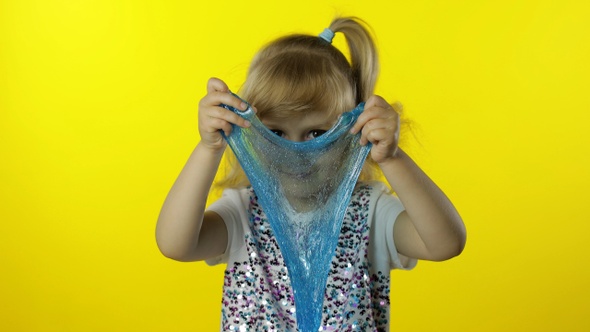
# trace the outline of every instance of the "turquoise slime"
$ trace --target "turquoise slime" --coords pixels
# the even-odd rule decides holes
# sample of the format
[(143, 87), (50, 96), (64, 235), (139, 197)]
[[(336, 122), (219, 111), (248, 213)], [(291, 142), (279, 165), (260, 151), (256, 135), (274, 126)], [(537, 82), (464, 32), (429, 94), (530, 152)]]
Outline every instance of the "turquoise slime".
[(350, 130), (363, 110), (364, 103), (360, 103), (354, 110), (342, 114), (335, 125), (323, 135), (305, 142), (293, 142), (280, 137), (264, 126), (249, 104), (246, 111), (240, 111), (230, 106), (221, 105), (251, 122), (251, 127), (245, 128), (233, 125), (231, 135), (224, 136), (246, 174), (268, 218), (286, 265), (294, 294), (297, 326), (300, 332), (317, 332), (321, 322), (323, 301), (329, 269), (338, 240), (344, 215), (361, 170), (370, 149), (370, 144), (360, 145), (360, 134), (349, 134)]

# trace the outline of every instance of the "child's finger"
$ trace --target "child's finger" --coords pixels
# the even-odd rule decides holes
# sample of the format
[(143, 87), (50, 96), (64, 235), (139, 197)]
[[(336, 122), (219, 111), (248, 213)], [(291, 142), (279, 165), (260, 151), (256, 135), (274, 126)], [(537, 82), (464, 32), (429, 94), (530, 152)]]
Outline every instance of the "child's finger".
[(243, 111), (247, 109), (247, 105), (237, 97), (230, 93), (229, 87), (221, 80), (217, 78), (213, 77), (208, 80), (207, 85), (207, 96), (202, 100), (207, 104), (216, 106), (222, 103)]
[(241, 111), (245, 111), (248, 105), (237, 97), (229, 93), (221, 92), (214, 92), (207, 95), (204, 101), (207, 105), (214, 106), (220, 106), (220, 104), (224, 104), (235, 108)]
[(223, 131), (226, 136), (229, 136), (232, 130), (232, 127), (230, 123), (221, 119), (216, 119), (212, 120), (212, 128), (214, 128), (214, 131), (219, 131), (219, 130)]
[(230, 91), (228, 85), (220, 79), (213, 77), (208, 80), (207, 85), (207, 91), (208, 93), (217, 92), (228, 92)]
[(213, 92), (207, 94), (199, 103), (199, 112), (205, 114), (210, 114), (214, 110), (218, 111), (223, 110), (232, 113), (233, 112), (222, 107), (219, 105), (223, 104), (231, 106), (239, 110), (247, 110), (247, 105), (238, 98), (226, 92)]
[(350, 131), (351, 134), (355, 134), (360, 131), (365, 127), (368, 122), (376, 118), (382, 117), (383, 112), (384, 114), (384, 109), (376, 106), (366, 107), (365, 109), (357, 119), (357, 120), (353, 126)]
[(230, 123), (235, 124), (241, 127), (250, 127), (250, 122), (237, 114), (224, 108), (220, 107), (216, 107), (211, 110), (210, 116), (213, 118), (220, 119)]
[(370, 108), (375, 107), (386, 108), (390, 106), (388, 102), (382, 97), (377, 95), (373, 95), (366, 101), (365, 108)]
[(361, 118), (359, 117), (353, 126), (350, 130), (351, 135), (352, 134), (355, 134), (359, 132), (362, 127), (364, 126), (364, 122), (361, 122)]
[(391, 107), (386, 100), (381, 97), (377, 95), (373, 95), (365, 102), (364, 110), (359, 117), (356, 122), (351, 129), (350, 132), (354, 134), (360, 131), (364, 126), (367, 122), (376, 117), (379, 117), (382, 112), (386, 109)]
[(401, 114), (403, 111), (403, 104), (398, 101), (394, 102), (396, 103), (391, 104), (391, 106), (394, 110), (396, 113)]
[(380, 140), (379, 137), (381, 136), (374, 136), (382, 131), (387, 129), (386, 127), (386, 123), (377, 119), (373, 118), (364, 125), (361, 130), (361, 136), (360, 143), (365, 146), (368, 142), (375, 143)]
[(367, 141), (372, 143), (372, 144), (376, 145), (380, 143), (387, 143), (394, 140), (393, 139), (393, 138), (390, 131), (389, 131), (385, 128), (378, 128), (367, 133), (366, 138)]

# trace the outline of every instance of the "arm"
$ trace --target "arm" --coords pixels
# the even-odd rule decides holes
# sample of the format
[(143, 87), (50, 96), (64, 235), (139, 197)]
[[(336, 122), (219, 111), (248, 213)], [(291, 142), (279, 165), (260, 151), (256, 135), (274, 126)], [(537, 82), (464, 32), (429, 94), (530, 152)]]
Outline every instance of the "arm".
[(394, 240), (400, 253), (408, 257), (437, 261), (445, 260), (460, 254), (464, 248), (466, 237), (465, 227), (460, 216), (451, 202), (432, 180), (399, 148), (395, 157), (379, 164), (390, 185), (397, 194), (406, 209), (398, 217), (394, 226)]
[(208, 94), (199, 102), (199, 129), (201, 140), (192, 153), (169, 193), (162, 207), (158, 220), (156, 230), (156, 241), (161, 252), (167, 257), (181, 261), (193, 261), (202, 260), (222, 254), (227, 246), (227, 230), (224, 222), (219, 215), (213, 212), (205, 212), (207, 198), (223, 154), (226, 144), (219, 131), (223, 130), (228, 135), (231, 131), (231, 123), (243, 126), (249, 126), (248, 122), (234, 113), (218, 106), (222, 103), (241, 109), (245, 108), (241, 101), (228, 93), (230, 89), (219, 79), (210, 79), (208, 83)]
[(460, 254), (465, 244), (466, 234), (465, 227), (461, 218), (451, 202), (429, 177), (397, 146), (399, 131), (399, 116), (395, 109), (380, 97), (374, 96), (367, 101), (364, 111), (353, 128), (352, 132), (362, 131), (361, 144), (372, 143), (371, 156), (379, 165), (391, 187), (397, 194), (406, 209), (397, 218), (394, 228), (394, 239), (399, 253), (405, 256), (420, 259), (438, 261), (445, 260)]

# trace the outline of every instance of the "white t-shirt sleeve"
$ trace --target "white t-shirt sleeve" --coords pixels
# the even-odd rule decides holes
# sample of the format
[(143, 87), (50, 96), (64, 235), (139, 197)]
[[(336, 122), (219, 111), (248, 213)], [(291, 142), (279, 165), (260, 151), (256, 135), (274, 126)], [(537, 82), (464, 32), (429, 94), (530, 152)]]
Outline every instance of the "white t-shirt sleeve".
[[(417, 263), (416, 259), (406, 257), (398, 253), (394, 240), (393, 231), (396, 219), (405, 209), (398, 198), (388, 193), (385, 186), (382, 184), (375, 187), (375, 195), (379, 195), (375, 204), (372, 218), (374, 233), (373, 240), (377, 251), (376, 256), (382, 259), (387, 258), (390, 269), (398, 269), (409, 270), (414, 268)], [(388, 257), (384, 257), (386, 252)], [(381, 190), (380, 194), (378, 190)]]
[(206, 210), (216, 212), (223, 220), (226, 226), (228, 233), (228, 243), (225, 252), (219, 256), (208, 259), (205, 261), (209, 266), (226, 263), (231, 253), (239, 250), (244, 243), (244, 234), (242, 221), (247, 220), (247, 203), (248, 199), (246, 190), (230, 189), (224, 190), (221, 198), (210, 205)]

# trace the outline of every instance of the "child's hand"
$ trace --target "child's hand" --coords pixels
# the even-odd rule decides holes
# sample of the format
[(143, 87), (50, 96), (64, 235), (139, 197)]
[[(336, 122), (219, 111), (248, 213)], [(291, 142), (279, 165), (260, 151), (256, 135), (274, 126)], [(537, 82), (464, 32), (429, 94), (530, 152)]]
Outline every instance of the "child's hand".
[(227, 85), (219, 79), (215, 78), (210, 78), (207, 85), (207, 95), (202, 98), (199, 103), (198, 121), (199, 131), (201, 138), (201, 143), (214, 150), (224, 150), (226, 143), (219, 130), (223, 130), (226, 136), (230, 134), (232, 129), (231, 123), (243, 127), (249, 127), (250, 123), (235, 113), (220, 106), (222, 104), (232, 106), (240, 110), (245, 110), (248, 106), (238, 98), (232, 95)]
[(364, 109), (351, 130), (352, 134), (362, 131), (360, 142), (363, 146), (370, 142), (373, 144), (371, 151), (371, 157), (377, 163), (381, 163), (391, 158), (395, 157), (398, 145), (399, 131), (399, 116), (398, 112), (402, 110), (402, 105), (398, 103), (391, 105), (381, 97), (374, 95), (366, 101)]

